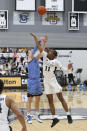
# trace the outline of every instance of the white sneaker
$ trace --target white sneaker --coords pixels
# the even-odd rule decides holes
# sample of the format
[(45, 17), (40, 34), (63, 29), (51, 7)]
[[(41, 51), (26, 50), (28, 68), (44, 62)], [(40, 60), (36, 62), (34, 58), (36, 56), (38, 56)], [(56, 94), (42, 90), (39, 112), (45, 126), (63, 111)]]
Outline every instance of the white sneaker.
[(27, 123), (32, 124), (32, 117), (33, 116), (29, 115), (27, 117)]
[(43, 122), (40, 118), (40, 114), (36, 115), (36, 118), (38, 122), (42, 123)]

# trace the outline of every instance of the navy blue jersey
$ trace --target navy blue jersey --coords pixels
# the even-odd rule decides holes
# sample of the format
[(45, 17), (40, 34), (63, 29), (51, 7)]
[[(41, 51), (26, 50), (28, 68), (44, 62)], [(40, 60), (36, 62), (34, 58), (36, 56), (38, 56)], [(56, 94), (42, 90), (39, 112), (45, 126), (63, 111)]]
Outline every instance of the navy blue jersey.
[(38, 60), (35, 56), (29, 63), (28, 61), (28, 77), (29, 79), (33, 79), (40, 78), (40, 68)]

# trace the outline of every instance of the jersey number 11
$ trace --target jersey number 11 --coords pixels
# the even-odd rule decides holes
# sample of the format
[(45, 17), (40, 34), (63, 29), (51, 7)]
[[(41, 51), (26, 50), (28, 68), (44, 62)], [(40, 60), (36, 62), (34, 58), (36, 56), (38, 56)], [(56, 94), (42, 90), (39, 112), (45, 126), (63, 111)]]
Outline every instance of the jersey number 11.
[(45, 69), (45, 71), (50, 71), (50, 67), (46, 66)]

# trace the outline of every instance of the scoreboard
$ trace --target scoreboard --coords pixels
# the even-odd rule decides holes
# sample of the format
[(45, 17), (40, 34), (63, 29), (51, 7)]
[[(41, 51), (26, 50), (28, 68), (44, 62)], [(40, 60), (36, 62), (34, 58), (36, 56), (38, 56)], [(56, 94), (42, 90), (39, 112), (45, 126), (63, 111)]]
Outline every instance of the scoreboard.
[(48, 12), (49, 11), (64, 11), (64, 0), (45, 0), (45, 6)]

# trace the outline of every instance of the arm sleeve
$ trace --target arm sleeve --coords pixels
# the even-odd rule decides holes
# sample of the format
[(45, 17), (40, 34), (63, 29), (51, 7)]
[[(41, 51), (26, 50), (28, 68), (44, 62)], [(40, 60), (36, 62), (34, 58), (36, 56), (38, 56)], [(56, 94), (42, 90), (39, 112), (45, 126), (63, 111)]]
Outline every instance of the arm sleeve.
[(34, 49), (32, 50), (32, 54), (36, 54), (35, 53), (37, 50), (38, 49), (37, 46), (34, 46)]
[[(33, 50), (32, 51), (32, 55), (33, 53), (34, 57), (37, 57), (40, 53), (40, 52), (37, 46), (35, 45)], [(40, 44), (43, 45), (43, 41), (39, 41)]]
[[(38, 48), (35, 44), (33, 51), (32, 49), (32, 54), (36, 54), (35, 53), (38, 49)], [(43, 42), (39, 41), (40, 44), (43, 44), (41, 43)]]

